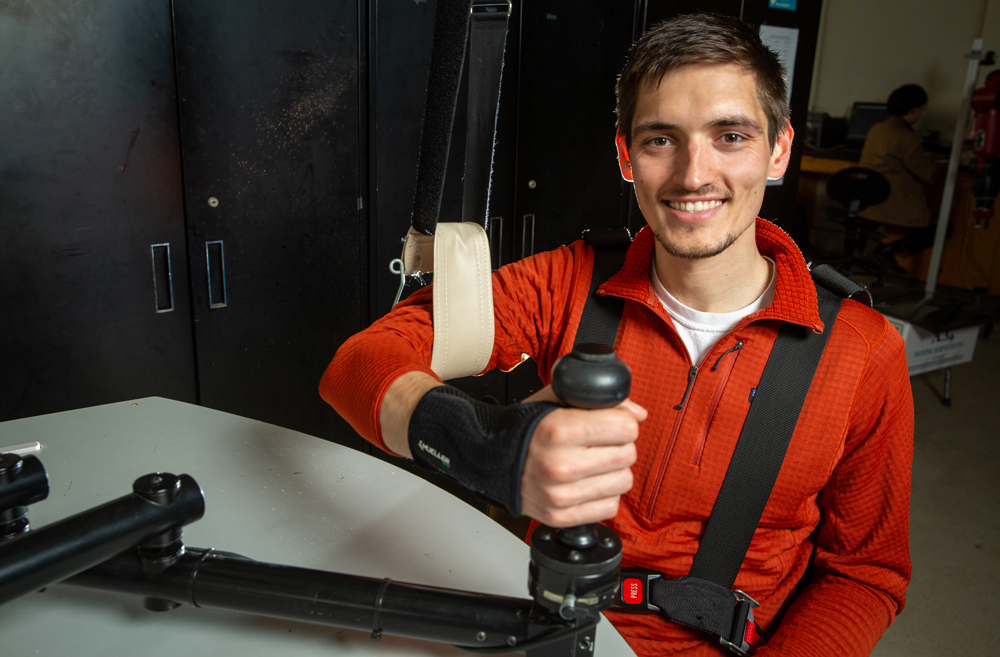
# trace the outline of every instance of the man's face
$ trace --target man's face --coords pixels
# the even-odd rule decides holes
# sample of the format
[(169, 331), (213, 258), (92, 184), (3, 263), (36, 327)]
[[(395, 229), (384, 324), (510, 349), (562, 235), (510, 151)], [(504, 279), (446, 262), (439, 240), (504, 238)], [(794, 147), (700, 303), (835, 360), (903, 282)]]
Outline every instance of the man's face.
[(759, 211), (768, 177), (781, 177), (788, 163), (792, 134), (790, 124), (778, 138), (772, 152), (767, 138), (767, 118), (758, 101), (753, 73), (735, 64), (700, 64), (681, 67), (665, 74), (657, 87), (647, 83), (641, 87), (632, 126), (632, 151), (627, 150), (623, 136), (618, 137), (619, 161), (624, 178), (634, 183), (639, 206), (662, 248), (672, 255), (687, 258), (707, 258), (719, 254), (736, 242), (753, 244), (755, 218)]

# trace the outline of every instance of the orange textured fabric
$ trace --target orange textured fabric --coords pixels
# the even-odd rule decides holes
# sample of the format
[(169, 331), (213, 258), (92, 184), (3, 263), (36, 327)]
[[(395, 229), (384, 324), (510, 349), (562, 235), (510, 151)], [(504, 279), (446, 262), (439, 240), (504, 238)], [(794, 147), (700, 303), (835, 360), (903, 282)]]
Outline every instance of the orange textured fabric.
[[(846, 301), (835, 323), (775, 486), (734, 586), (762, 603), (754, 614), (767, 640), (756, 655), (867, 655), (902, 608), (909, 579), (908, 522), (913, 426), (912, 400), (902, 338), (880, 314), (856, 302)], [(600, 292), (626, 299), (615, 350), (634, 372), (631, 397), (650, 412), (641, 427), (633, 488), (623, 499), (617, 517), (607, 523), (624, 539), (624, 567), (648, 567), (674, 577), (687, 575), (746, 417), (750, 394), (760, 377), (781, 322), (791, 322), (822, 330), (814, 285), (799, 250), (785, 233), (766, 221), (757, 220), (757, 247), (776, 262), (777, 280), (773, 303), (745, 318), (708, 353), (703, 363), (693, 364), (649, 281), (655, 241), (647, 227), (635, 237), (622, 270), (601, 286)], [(594, 253), (582, 241), (504, 267), (494, 275), (495, 349), (488, 368), (512, 369), (526, 355), (534, 359), (545, 382), (554, 361), (571, 350), (589, 286)], [(410, 370), (429, 371), (432, 336), (430, 290), (417, 291), (391, 313), (342, 345), (319, 386), (323, 397), (365, 437), (384, 449), (376, 421), (384, 391), (396, 377)], [(704, 636), (657, 616), (607, 612), (638, 655), (727, 655)], [(688, 399), (678, 411), (693, 365), (699, 366)]]

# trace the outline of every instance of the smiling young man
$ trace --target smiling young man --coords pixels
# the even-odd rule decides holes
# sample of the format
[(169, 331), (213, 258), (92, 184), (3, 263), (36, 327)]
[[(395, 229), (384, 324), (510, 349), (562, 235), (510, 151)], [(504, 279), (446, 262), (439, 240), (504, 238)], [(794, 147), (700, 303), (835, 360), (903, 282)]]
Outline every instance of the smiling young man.
[[(623, 566), (650, 568), (671, 579), (687, 576), (779, 328), (787, 322), (830, 335), (779, 474), (734, 586), (760, 602), (755, 618), (766, 639), (755, 647), (758, 655), (867, 655), (902, 606), (909, 578), (908, 517), (913, 412), (902, 339), (880, 314), (848, 299), (831, 327), (819, 320), (816, 288), (800, 252), (785, 232), (757, 217), (768, 178), (780, 177), (787, 167), (792, 139), (781, 66), (751, 27), (731, 18), (699, 15), (676, 18), (652, 29), (635, 44), (618, 83), (618, 154), (622, 175), (632, 183), (647, 226), (635, 236), (622, 269), (602, 285), (598, 293), (625, 299), (615, 349), (633, 372), (631, 398), (617, 408), (591, 411), (559, 407), (548, 387), (532, 402), (499, 409), (482, 404), (441, 383), (430, 370), (431, 292), (422, 289), (340, 349), (321, 382), (321, 393), (360, 433), (380, 447), (433, 468), (433, 458), (448, 454), (451, 475), (504, 507), (557, 527), (602, 520), (623, 538)], [(553, 363), (572, 348), (588, 293), (594, 259), (593, 249), (582, 241), (505, 266), (494, 275), (495, 346), (488, 368), (510, 369), (530, 355), (546, 382)], [(609, 617), (639, 655), (720, 655), (719, 641), (658, 616), (609, 612)]]

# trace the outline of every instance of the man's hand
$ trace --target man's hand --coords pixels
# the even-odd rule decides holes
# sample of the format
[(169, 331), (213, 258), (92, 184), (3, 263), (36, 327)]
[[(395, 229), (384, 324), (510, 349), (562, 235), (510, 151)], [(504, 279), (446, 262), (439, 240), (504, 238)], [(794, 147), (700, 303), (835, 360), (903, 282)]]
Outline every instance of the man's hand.
[[(646, 419), (647, 412), (629, 399), (613, 408), (596, 410), (560, 408), (543, 417), (532, 435), (521, 479), (521, 512), (552, 527), (564, 527), (613, 518), (617, 512), (620, 496), (629, 491), (633, 481), (630, 469), (636, 458), (635, 442), (639, 432), (638, 423)], [(407, 427), (414, 408), (423, 395), (432, 388), (443, 384), (423, 372), (410, 372), (397, 379), (388, 389), (380, 411), (382, 434), (388, 448), (399, 455), (412, 458), (407, 439)], [(560, 401), (547, 386), (524, 401)]]
[[(546, 415), (539, 423), (530, 442), (523, 472), (521, 488), (521, 509), (524, 514), (552, 527), (566, 527), (613, 518), (617, 513), (620, 496), (628, 492), (633, 482), (630, 466), (636, 461), (635, 441), (639, 433), (639, 423), (646, 419), (647, 411), (629, 399), (614, 408), (595, 410), (560, 408)], [(550, 388), (546, 388), (524, 401), (555, 401)]]

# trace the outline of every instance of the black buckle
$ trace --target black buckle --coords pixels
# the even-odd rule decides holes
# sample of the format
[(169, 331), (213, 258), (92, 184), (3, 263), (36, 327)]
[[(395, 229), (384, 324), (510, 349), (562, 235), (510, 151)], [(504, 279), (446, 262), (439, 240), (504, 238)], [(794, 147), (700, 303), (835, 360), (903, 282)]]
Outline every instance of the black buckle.
[(736, 600), (736, 607), (734, 613), (733, 626), (729, 638), (720, 637), (720, 643), (733, 653), (745, 657), (749, 656), (753, 648), (753, 641), (757, 635), (753, 609), (759, 606), (759, 603), (747, 594), (739, 590), (732, 590), (733, 595)]
[(469, 13), (476, 14), (490, 14), (496, 16), (501, 16), (508, 19), (512, 12), (512, 3), (508, 0), (474, 0)]
[(631, 569), (621, 571), (619, 577), (619, 588), (614, 598), (613, 608), (634, 613), (660, 613), (660, 608), (650, 602), (650, 593), (653, 582), (664, 577), (661, 573), (646, 569)]

